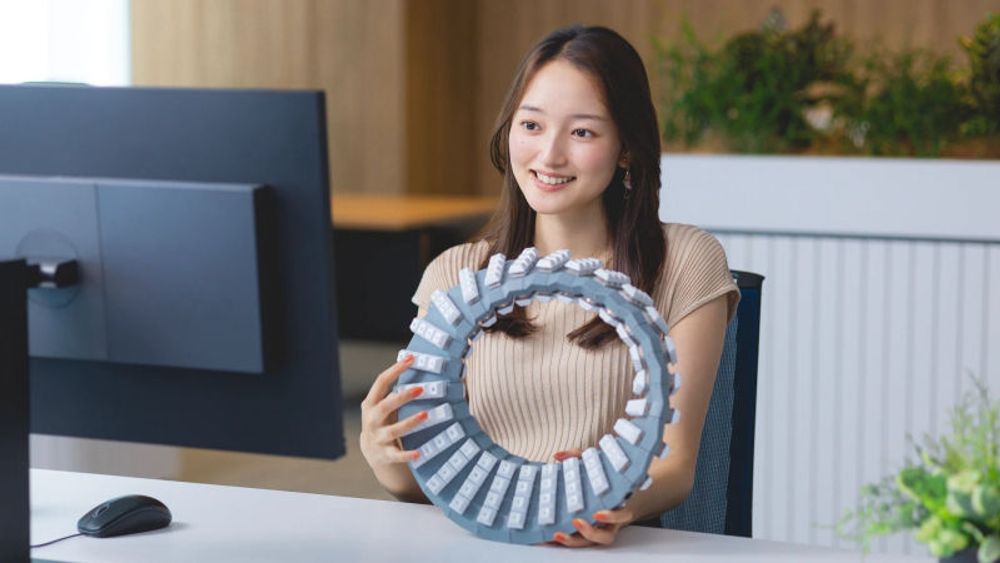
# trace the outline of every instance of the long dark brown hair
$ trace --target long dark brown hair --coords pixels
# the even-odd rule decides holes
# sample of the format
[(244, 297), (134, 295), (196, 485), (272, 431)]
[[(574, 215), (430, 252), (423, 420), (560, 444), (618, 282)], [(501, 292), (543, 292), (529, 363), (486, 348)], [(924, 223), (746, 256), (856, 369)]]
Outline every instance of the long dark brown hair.
[[(490, 148), (492, 164), (504, 177), (500, 205), (484, 231), (484, 239), (489, 243), (489, 254), (480, 266), (485, 267), (489, 256), (501, 252), (511, 259), (533, 244), (536, 214), (524, 198), (511, 169), (508, 140), (513, 118), (528, 85), (538, 70), (551, 61), (564, 60), (596, 78), (603, 87), (604, 101), (618, 130), (622, 145), (622, 154), (626, 155), (633, 189), (627, 192), (623, 182), (625, 169), (618, 168), (602, 197), (607, 226), (612, 239), (612, 256), (610, 268), (627, 274), (635, 286), (651, 294), (657, 282), (665, 255), (666, 243), (658, 217), (660, 178), (660, 147), (658, 125), (645, 69), (638, 53), (622, 36), (607, 28), (575, 25), (558, 29), (541, 40), (526, 56), (520, 65), (496, 122)], [(596, 317), (569, 334), (567, 338), (584, 348), (595, 349), (618, 337), (613, 329)], [(512, 314), (502, 317), (488, 330), (501, 331), (512, 337), (523, 337), (536, 330), (522, 308), (517, 306)]]

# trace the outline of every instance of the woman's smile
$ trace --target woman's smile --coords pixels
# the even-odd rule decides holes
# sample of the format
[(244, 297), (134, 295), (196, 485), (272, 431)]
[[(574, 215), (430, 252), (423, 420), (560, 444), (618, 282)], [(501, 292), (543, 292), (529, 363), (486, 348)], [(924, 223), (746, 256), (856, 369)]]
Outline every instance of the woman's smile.
[(548, 173), (535, 170), (531, 170), (531, 172), (535, 186), (539, 189), (546, 192), (553, 192), (558, 191), (566, 187), (573, 182), (576, 178), (575, 176), (566, 176), (553, 173)]

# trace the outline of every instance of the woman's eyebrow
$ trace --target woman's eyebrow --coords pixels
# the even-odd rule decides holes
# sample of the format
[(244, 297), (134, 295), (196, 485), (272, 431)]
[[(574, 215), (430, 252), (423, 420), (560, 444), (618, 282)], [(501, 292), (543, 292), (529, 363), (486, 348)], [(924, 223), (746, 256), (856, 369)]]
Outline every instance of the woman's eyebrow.
[[(588, 114), (584, 113), (582, 114), (574, 114), (569, 117), (576, 119), (587, 119), (599, 121), (606, 121), (607, 119), (603, 116), (595, 114)], [(538, 107), (525, 104), (520, 106), (519, 110), (527, 111), (545, 114), (545, 111)]]

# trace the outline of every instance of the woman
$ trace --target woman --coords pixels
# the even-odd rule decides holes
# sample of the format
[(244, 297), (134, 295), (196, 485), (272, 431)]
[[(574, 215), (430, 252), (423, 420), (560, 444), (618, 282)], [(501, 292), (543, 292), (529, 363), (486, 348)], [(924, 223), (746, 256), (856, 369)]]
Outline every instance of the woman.
[[(456, 285), (460, 268), (481, 268), (496, 251), (511, 257), (534, 245), (541, 256), (565, 247), (576, 257), (597, 256), (653, 297), (677, 347), (684, 385), (671, 401), (683, 414), (678, 424), (667, 425), (664, 436), (671, 454), (649, 466), (654, 485), (633, 495), (623, 508), (595, 513), (596, 526), (577, 518), (574, 535), (556, 534), (552, 541), (569, 547), (612, 543), (621, 527), (658, 514), (679, 504), (691, 490), (702, 426), (721, 353), (726, 325), (739, 299), (720, 244), (708, 234), (691, 226), (659, 223), (658, 216), (660, 141), (646, 73), (637, 52), (618, 34), (606, 28), (573, 26), (557, 30), (542, 40), (523, 60), (497, 121), (491, 144), (492, 163), (504, 177), (501, 205), (481, 241), (450, 248), (429, 265), (413, 299), (423, 316), (433, 291)], [(538, 462), (578, 455), (610, 431), (631, 393), (632, 370), (627, 349), (610, 327), (574, 304), (551, 301), (517, 308), (490, 328), (476, 343), (467, 359), (466, 389), (471, 412), (494, 441), (512, 453)], [(362, 406), (361, 449), (380, 482), (400, 500), (424, 499), (406, 464), (420, 453), (400, 449), (398, 438), (427, 417), (425, 412), (396, 422), (396, 410), (416, 395), (391, 393), (392, 385), (413, 359), (407, 358), (379, 374)]]

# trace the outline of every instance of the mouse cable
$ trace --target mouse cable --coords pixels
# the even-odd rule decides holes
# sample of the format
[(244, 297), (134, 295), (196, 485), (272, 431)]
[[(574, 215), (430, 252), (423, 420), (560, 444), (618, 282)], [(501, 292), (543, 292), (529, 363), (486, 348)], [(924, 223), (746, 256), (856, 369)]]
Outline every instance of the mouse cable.
[(46, 542), (40, 544), (30, 545), (31, 549), (37, 548), (44, 547), (61, 541), (83, 535), (82, 533), (77, 533), (75, 534), (69, 535)]

